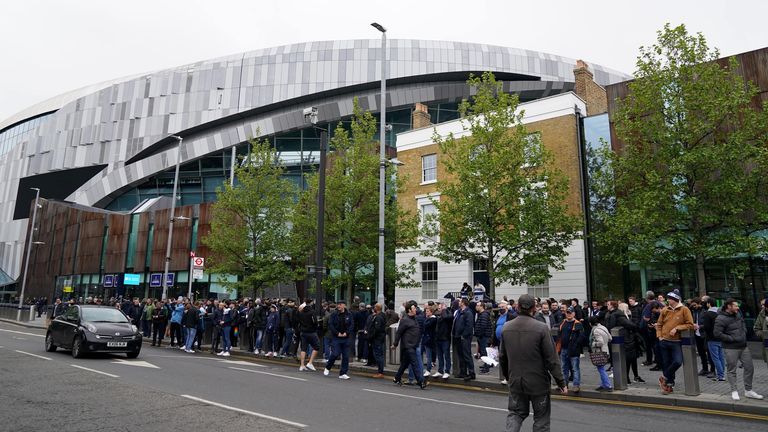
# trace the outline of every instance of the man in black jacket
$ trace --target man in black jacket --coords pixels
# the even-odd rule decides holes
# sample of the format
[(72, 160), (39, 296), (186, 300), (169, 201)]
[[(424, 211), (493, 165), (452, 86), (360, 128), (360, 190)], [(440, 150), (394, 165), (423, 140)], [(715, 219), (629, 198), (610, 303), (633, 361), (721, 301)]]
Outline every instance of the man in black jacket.
[(745, 397), (755, 399), (765, 398), (752, 390), (754, 368), (751, 354), (747, 345), (746, 328), (743, 318), (740, 313), (738, 303), (734, 298), (729, 298), (725, 302), (723, 307), (715, 321), (713, 333), (715, 337), (721, 340), (725, 354), (727, 369), (727, 378), (732, 394), (732, 399), (736, 401), (740, 399), (737, 389), (737, 369), (739, 361), (743, 364)]
[[(301, 344), (300, 351), (300, 366), (299, 371), (309, 370), (316, 371), (313, 362), (320, 348), (317, 330), (317, 318), (314, 307), (304, 303), (299, 306), (298, 313), (298, 330), (300, 333)], [(310, 346), (312, 350), (309, 360), (305, 365), (306, 352)]]
[(462, 297), (459, 308), (454, 314), (454, 322), (452, 334), (454, 339), (454, 349), (458, 349), (459, 367), (459, 373), (457, 377), (464, 378), (466, 382), (475, 378), (474, 363), (471, 352), (471, 344), (473, 333), (474, 321), (474, 317), (469, 307), (469, 300)]
[(710, 374), (713, 381), (726, 381), (725, 376), (725, 360), (722, 345), (719, 339), (715, 338), (714, 333), (714, 324), (718, 314), (718, 309), (715, 301), (712, 297), (704, 296), (702, 302), (706, 311), (702, 313), (700, 328), (702, 334), (705, 338), (707, 345), (707, 349), (711, 360), (713, 361), (715, 374)]
[(384, 315), (382, 312), (382, 307), (381, 303), (374, 304), (373, 313), (369, 318), (369, 322), (366, 328), (366, 335), (370, 343), (377, 368), (377, 373), (372, 376), (375, 378), (383, 378), (384, 366), (384, 348), (386, 341), (386, 323)]
[[(481, 302), (475, 305), (477, 313), (474, 325), (474, 333), (478, 343), (478, 349), (480, 356), (487, 356), (487, 347), (491, 336), (493, 332), (492, 322), (490, 312), (485, 309), (485, 305)], [(487, 374), (490, 368), (487, 364), (483, 363), (480, 369), (480, 374)]]
[[(398, 329), (393, 343), (390, 349), (394, 350), (399, 344), (401, 340), (403, 342), (400, 353), (400, 366), (394, 378), (394, 383), (398, 385), (402, 385), (402, 377), (405, 371), (410, 366), (413, 370), (418, 370), (418, 362), (421, 360), (417, 357), (416, 348), (421, 343), (421, 333), (418, 325), (415, 319), (417, 312), (417, 304), (412, 301), (407, 303), (407, 314), (399, 323)], [(424, 389), (427, 384), (425, 378), (417, 373), (415, 377), (420, 388)]]
[(550, 428), (551, 402), (550, 397), (550, 376), (554, 378), (563, 395), (568, 393), (567, 384), (563, 377), (559, 361), (548, 327), (534, 319), (535, 301), (530, 295), (524, 294), (518, 299), (519, 317), (503, 325), (499, 360), (503, 375), (507, 379), (510, 392), (508, 406), (509, 411), (507, 419), (506, 430), (516, 432), (520, 431), (523, 421), (528, 417), (531, 405), (533, 406), (534, 420), (533, 430), (540, 432), (548, 432)]
[[(453, 321), (453, 312), (444, 303), (440, 303), (437, 315), (436, 342), (436, 347), (438, 367), (438, 373), (445, 379), (449, 378), (450, 374), (452, 361), (450, 349), (451, 337), (451, 332)], [(437, 378), (437, 375), (432, 376)]]

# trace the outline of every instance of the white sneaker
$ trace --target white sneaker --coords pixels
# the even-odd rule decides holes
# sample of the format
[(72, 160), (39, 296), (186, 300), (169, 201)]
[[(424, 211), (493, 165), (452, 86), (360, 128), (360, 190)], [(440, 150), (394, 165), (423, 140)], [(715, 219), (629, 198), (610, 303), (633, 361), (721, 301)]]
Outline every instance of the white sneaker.
[(423, 375), (424, 377), (428, 377), (430, 376), (430, 372), (428, 371), (424, 371)]
[(193, 353), (196, 351), (192, 350), (185, 350), (185, 352), (189, 353)]
[(502, 379), (500, 383), (503, 385), (508, 385), (508, 381), (506, 379)]
[(316, 371), (316, 369), (312, 363), (307, 363), (305, 368), (311, 371)]
[(741, 400), (740, 399), (740, 397), (738, 391), (733, 391), (731, 394), (732, 399), (735, 401)]
[(447, 379), (451, 376), (450, 375), (449, 373), (445, 373), (442, 375), (442, 379)]
[(304, 366), (300, 366), (299, 369), (299, 371), (305, 371), (308, 369)]
[(757, 393), (752, 390), (745, 392), (745, 396), (748, 398), (761, 400), (764, 399), (764, 396)]
[(180, 346), (179, 349), (182, 350), (186, 350), (186, 347), (184, 346)]
[(343, 374), (339, 376), (339, 379), (346, 380), (350, 379), (349, 375)]
[(224, 354), (222, 354), (222, 356), (227, 357), (231, 356), (230, 355), (230, 353), (228, 352), (224, 352)]
[(610, 377), (608, 378), (613, 378), (614, 376), (613, 372), (612, 374), (611, 372), (608, 376)]
[(223, 356), (225, 352), (223, 351), (219, 352), (215, 355), (219, 356)]
[(442, 375), (438, 372), (433, 373), (431, 376), (434, 378), (439, 377)]
[(325, 376), (329, 376), (330, 372), (326, 367), (323, 372), (324, 377)]

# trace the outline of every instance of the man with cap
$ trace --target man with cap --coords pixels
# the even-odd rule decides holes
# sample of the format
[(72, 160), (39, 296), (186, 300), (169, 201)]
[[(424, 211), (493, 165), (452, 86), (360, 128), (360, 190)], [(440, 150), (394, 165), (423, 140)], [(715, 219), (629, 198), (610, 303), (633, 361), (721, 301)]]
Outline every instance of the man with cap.
[(575, 318), (575, 310), (573, 306), (566, 307), (566, 319), (560, 323), (559, 332), (559, 353), (562, 366), (562, 370), (565, 380), (568, 381), (571, 373), (573, 374), (573, 380), (574, 384), (572, 391), (577, 394), (580, 390), (580, 356), (582, 352), (583, 343), (585, 338), (582, 323)]
[(546, 432), (550, 430), (551, 401), (550, 396), (550, 382), (553, 377), (563, 394), (567, 394), (567, 384), (563, 377), (559, 359), (547, 325), (533, 318), (536, 303), (533, 297), (524, 293), (518, 300), (519, 315), (516, 319), (506, 322), (502, 330), (499, 360), (503, 376), (508, 381), (509, 395), (508, 407), (509, 411), (506, 424), (506, 431), (516, 432), (520, 431), (523, 421), (528, 417), (532, 404), (534, 417), (533, 431)]
[(668, 305), (661, 312), (655, 325), (659, 344), (659, 353), (661, 357), (662, 374), (659, 379), (659, 384), (663, 394), (669, 394), (673, 392), (676, 371), (682, 366), (683, 357), (681, 343), (681, 331), (686, 330), (693, 330), (694, 326), (692, 315), (689, 309), (681, 303), (680, 292), (676, 289), (666, 294)]
[(355, 331), (353, 315), (346, 309), (346, 303), (343, 299), (337, 302), (337, 310), (331, 314), (328, 324), (329, 332), (332, 339), (332, 350), (325, 369), (323, 373), (328, 376), (337, 358), (341, 355), (342, 363), (339, 372), (339, 379), (347, 380), (351, 378), (347, 374), (349, 365), (350, 349), (350, 340), (353, 340), (354, 331)]

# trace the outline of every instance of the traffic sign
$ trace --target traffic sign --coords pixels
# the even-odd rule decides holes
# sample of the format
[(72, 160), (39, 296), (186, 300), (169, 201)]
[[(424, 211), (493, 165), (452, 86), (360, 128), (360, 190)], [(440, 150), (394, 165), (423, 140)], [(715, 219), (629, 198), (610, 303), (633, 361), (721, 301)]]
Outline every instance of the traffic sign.
[(195, 268), (203, 268), (204, 266), (204, 258), (202, 257), (194, 257), (192, 260), (194, 269)]
[(114, 276), (110, 274), (111, 275), (104, 275), (104, 279), (103, 286), (107, 288), (109, 288), (113, 287), (114, 283)]
[(173, 273), (168, 273), (166, 277), (166, 286), (168, 286), (170, 287), (174, 285), (175, 278), (175, 274)]
[(203, 269), (199, 269), (195, 268), (194, 270), (193, 268), (193, 279), (197, 280), (198, 279), (202, 279), (203, 277)]

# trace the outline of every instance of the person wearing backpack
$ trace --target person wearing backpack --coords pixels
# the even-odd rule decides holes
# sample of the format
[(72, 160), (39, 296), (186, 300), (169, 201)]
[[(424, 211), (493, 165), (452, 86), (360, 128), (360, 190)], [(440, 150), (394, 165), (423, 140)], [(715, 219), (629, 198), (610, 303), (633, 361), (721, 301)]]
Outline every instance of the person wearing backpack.
[(580, 355), (582, 351), (583, 339), (583, 324), (575, 319), (575, 309), (570, 305), (566, 310), (566, 319), (561, 323), (560, 328), (558, 345), (564, 379), (568, 383), (571, 370), (573, 371), (573, 378), (574, 384), (572, 391), (577, 394), (580, 390), (580, 381), (581, 377), (580, 370)]

